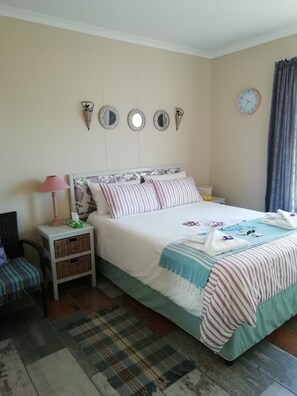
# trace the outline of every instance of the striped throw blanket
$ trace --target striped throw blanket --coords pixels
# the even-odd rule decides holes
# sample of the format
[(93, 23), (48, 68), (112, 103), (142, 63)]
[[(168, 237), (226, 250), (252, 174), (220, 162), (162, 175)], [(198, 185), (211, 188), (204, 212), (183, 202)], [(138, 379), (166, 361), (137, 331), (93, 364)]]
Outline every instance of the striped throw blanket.
[(256, 310), (258, 305), (274, 296), (291, 285), (297, 282), (297, 234), (294, 233), (275, 242), (271, 242), (249, 249), (237, 254), (227, 256), (217, 262), (211, 272), (208, 283), (205, 288), (202, 316), (202, 322), (200, 328), (202, 342), (215, 352), (219, 352), (225, 343), (229, 340), (233, 333), (239, 326), (246, 324), (254, 327), (256, 323)]
[[(215, 256), (211, 256), (202, 251), (183, 243), (183, 240), (170, 243), (163, 249), (159, 263), (160, 266), (168, 269), (188, 281), (195, 286), (201, 288), (205, 287), (211, 271), (216, 263), (226, 257), (243, 251), (247, 248), (236, 249)], [(260, 219), (221, 228), (223, 232), (235, 238), (239, 238), (249, 242), (250, 248), (290, 235), (296, 231), (289, 230), (265, 224), (259, 223)], [(248, 235), (240, 234), (240, 230), (255, 230), (263, 236), (256, 238)]]
[(31, 291), (40, 289), (40, 284), (42, 283), (43, 279), (41, 271), (36, 267), (32, 265), (23, 257), (16, 257), (18, 258), (11, 259), (9, 263), (5, 265), (0, 268), (0, 305), (2, 305), (17, 299), (24, 294)]

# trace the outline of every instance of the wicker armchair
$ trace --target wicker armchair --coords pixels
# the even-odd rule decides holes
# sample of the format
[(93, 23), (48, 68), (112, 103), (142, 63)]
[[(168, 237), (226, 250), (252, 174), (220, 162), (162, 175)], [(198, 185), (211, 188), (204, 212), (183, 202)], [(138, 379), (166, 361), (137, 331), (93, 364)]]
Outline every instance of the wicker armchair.
[[(41, 290), (43, 302), (44, 315), (47, 317), (46, 282), (46, 265), (44, 253), (42, 249), (38, 244), (31, 240), (19, 239), (18, 233), (17, 216), (16, 212), (0, 213), (0, 236), (6, 254), (9, 259), (8, 263), (0, 267), (0, 305), (11, 302), (37, 290)], [(28, 261), (24, 256), (24, 245), (28, 245), (36, 250), (39, 256), (39, 260), (40, 268)]]

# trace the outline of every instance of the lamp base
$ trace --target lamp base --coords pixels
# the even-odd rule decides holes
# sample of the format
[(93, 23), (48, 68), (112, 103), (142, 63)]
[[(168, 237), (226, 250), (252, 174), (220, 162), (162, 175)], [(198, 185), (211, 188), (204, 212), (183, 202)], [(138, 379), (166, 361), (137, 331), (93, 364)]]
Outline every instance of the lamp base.
[(65, 225), (65, 221), (62, 220), (57, 218), (54, 218), (52, 222), (49, 225), (53, 227), (56, 227)]

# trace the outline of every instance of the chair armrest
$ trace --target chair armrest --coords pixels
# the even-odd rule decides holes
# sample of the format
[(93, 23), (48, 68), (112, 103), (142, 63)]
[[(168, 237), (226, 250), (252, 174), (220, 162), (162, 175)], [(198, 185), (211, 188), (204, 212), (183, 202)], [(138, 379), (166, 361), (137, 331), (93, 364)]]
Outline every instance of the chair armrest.
[(24, 239), (20, 239), (19, 242), (24, 245), (25, 244), (29, 245), (30, 246), (36, 250), (38, 254), (40, 263), (40, 266), (43, 274), (44, 282), (46, 282), (46, 257), (44, 252), (42, 248), (39, 244), (32, 240)]

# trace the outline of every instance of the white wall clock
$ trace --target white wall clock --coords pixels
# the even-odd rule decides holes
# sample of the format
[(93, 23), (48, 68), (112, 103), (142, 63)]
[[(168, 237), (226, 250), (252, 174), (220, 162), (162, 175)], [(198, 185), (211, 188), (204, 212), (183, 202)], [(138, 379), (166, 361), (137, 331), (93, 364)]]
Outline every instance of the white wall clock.
[(239, 111), (245, 114), (251, 114), (255, 113), (258, 109), (261, 103), (261, 97), (260, 93), (257, 89), (251, 88), (242, 91), (239, 95), (237, 99), (237, 107)]

